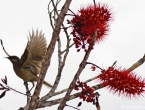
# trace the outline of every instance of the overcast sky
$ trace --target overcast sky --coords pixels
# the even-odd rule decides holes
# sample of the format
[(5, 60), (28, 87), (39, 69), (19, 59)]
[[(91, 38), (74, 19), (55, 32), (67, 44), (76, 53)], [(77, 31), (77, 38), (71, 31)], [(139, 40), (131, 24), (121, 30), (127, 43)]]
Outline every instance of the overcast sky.
[[(144, 13), (145, 9), (145, 0), (122, 0), (118, 1), (114, 0), (98, 0), (98, 2), (105, 3), (112, 9), (113, 15), (114, 20), (111, 22), (109, 34), (104, 41), (99, 44), (96, 44), (95, 48), (91, 54), (88, 61), (95, 63), (101, 67), (106, 68), (111, 65), (115, 61), (117, 60), (117, 65), (122, 67), (127, 68), (137, 61), (144, 55), (145, 51), (145, 33), (144, 29), (145, 25), (145, 17)], [(27, 41), (28, 31), (34, 30), (38, 29), (44, 32), (48, 42), (49, 43), (52, 33), (51, 27), (49, 23), (49, 18), (48, 14), (47, 7), (49, 0), (11, 0), (0, 0), (0, 39), (2, 39), (5, 47), (7, 51), (10, 55), (16, 55), (21, 57), (26, 45)], [(101, 110), (141, 110), (145, 109), (145, 104), (144, 106), (145, 98), (143, 97), (139, 97), (135, 99), (130, 99), (123, 97), (118, 97), (118, 95), (108, 91), (108, 89), (104, 88), (97, 91), (101, 94), (99, 102), (101, 106)], [(16, 76), (12, 68), (12, 64), (8, 60), (3, 57), (7, 57), (0, 45), (0, 78), (2, 78), (6, 75), (8, 79), (8, 84), (12, 87), (22, 92), (26, 92), (22, 80)], [(68, 64), (63, 71), (62, 80), (58, 88), (60, 90), (68, 87), (75, 73), (78, 68), (79, 64), (83, 57), (84, 52), (76, 53), (75, 48), (72, 48), (66, 64)], [(26, 97), (22, 95), (12, 91), (8, 92), (4, 98), (0, 99), (0, 110), (15, 110), (20, 107), (25, 106), (26, 101)], [(57, 71), (57, 49), (52, 59), (52, 63), (50, 68), (48, 71), (46, 78), (47, 81), (53, 84)], [(89, 3), (93, 3), (93, 0), (77, 0), (73, 0), (70, 9), (76, 13), (80, 6), (84, 6)], [(83, 81), (89, 78), (96, 76), (99, 72), (91, 72), (89, 66), (87, 66), (81, 75), (81, 78)], [(142, 65), (133, 72), (139, 76), (145, 77), (145, 65)], [(92, 104), (84, 103), (81, 108), (81, 110), (97, 110)], [(67, 103), (75, 107), (79, 101), (79, 99), (75, 99)], [(42, 96), (50, 90), (47, 88), (43, 87), (41, 95)], [(56, 110), (58, 105), (49, 107), (49, 110)], [(95, 85), (98, 82), (94, 82), (89, 85)], [(65, 110), (71, 110), (71, 108), (66, 107)], [(46, 110), (47, 108), (41, 110)]]

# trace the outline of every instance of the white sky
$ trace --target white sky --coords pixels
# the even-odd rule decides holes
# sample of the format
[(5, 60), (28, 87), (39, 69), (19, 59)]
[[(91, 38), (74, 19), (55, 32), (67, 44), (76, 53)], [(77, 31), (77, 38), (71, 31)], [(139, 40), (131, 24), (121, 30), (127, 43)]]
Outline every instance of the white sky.
[[(144, 13), (145, 9), (145, 0), (122, 0), (118, 1), (114, 0), (98, 0), (98, 2), (107, 3), (109, 7), (111, 7), (114, 13), (114, 21), (112, 21), (109, 34), (104, 42), (97, 44), (92, 52), (88, 61), (95, 63), (101, 67), (105, 68), (111, 65), (116, 59), (118, 66), (121, 66), (127, 68), (137, 61), (144, 55), (145, 51), (144, 46), (145, 48), (145, 33), (144, 29), (145, 23), (145, 17)], [(0, 39), (2, 39), (5, 47), (7, 51), (10, 55), (14, 55), (21, 56), (25, 48), (27, 41), (28, 30), (37, 29), (42, 30), (47, 38), (49, 43), (52, 33), (51, 27), (50, 27), (48, 14), (47, 7), (49, 0), (24, 0), (26, 1), (18, 0), (12, 0), (14, 1), (6, 0), (0, 0)], [(140, 97), (137, 99), (131, 99), (119, 97), (111, 92), (110, 92), (105, 88), (97, 91), (101, 94), (100, 99), (101, 110), (141, 110), (145, 109), (144, 101), (145, 101), (144, 97)], [(2, 78), (6, 75), (8, 79), (8, 84), (12, 87), (22, 92), (25, 92), (25, 89), (23, 85), (23, 81), (16, 76), (12, 68), (12, 64), (8, 60), (3, 57), (7, 57), (0, 45), (0, 78)], [(69, 64), (65, 68), (63, 72), (62, 81), (59, 86), (58, 90), (68, 87), (75, 73), (78, 68), (79, 62), (82, 60), (83, 52), (77, 53), (73, 47), (70, 53), (66, 64)], [(24, 106), (26, 102), (26, 97), (12, 91), (11, 92), (7, 92), (6, 96), (0, 100), (0, 110), (17, 110), (20, 106)], [(57, 55), (55, 52), (52, 61), (51, 67), (48, 71), (46, 79), (52, 84), (56, 76), (57, 68)], [(73, 0), (70, 9), (76, 12), (79, 8), (79, 7), (91, 2), (93, 3), (93, 0), (83, 0), (83, 4), (81, 0)], [(84, 82), (88, 77), (90, 78), (98, 74), (98, 72), (91, 72), (88, 65), (81, 75), (81, 78)], [(144, 64), (135, 70), (134, 72), (140, 76), (145, 77), (144, 70)], [(81, 108), (81, 110), (86, 110), (90, 109), (93, 110), (97, 110), (92, 104), (84, 103)], [(75, 98), (74, 100), (67, 103), (73, 106), (76, 106), (80, 100)], [(42, 96), (46, 93), (48, 89), (44, 87), (42, 91), (41, 96)], [(58, 106), (53, 106), (48, 108), (51, 110), (56, 110)], [(72, 109), (66, 107), (65, 110)], [(93, 82), (92, 85), (93, 85), (97, 82)], [(46, 110), (47, 108), (41, 110)]]

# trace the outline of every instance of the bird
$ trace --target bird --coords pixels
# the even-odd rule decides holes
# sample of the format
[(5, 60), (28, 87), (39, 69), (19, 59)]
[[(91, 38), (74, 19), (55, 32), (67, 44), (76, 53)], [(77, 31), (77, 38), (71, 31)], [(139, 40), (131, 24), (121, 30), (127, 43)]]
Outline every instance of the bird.
[[(46, 38), (45, 38), (43, 33), (41, 32), (43, 31), (38, 32), (38, 29), (35, 33), (32, 29), (32, 35), (29, 31), (29, 38), (25, 49), (23, 54), (22, 54), (21, 58), (20, 58), (16, 56), (9, 56), (5, 58), (9, 59), (13, 66), (14, 71), (18, 77), (22, 79), (25, 82), (23, 83), (27, 82), (31, 82), (33, 85), (31, 89), (30, 88), (30, 92), (35, 85), (34, 82), (38, 81), (38, 79), (42, 65), (42, 63), (44, 59), (45, 53), (46, 55), (47, 47)], [(52, 85), (45, 81), (44, 80), (43, 84), (51, 88), (52, 86)]]

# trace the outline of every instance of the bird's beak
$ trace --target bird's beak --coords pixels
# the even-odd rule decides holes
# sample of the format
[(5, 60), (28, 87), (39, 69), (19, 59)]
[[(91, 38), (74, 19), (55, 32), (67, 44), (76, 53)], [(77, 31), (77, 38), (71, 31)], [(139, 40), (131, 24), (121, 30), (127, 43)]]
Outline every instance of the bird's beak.
[(3, 57), (8, 59), (10, 58), (8, 57)]

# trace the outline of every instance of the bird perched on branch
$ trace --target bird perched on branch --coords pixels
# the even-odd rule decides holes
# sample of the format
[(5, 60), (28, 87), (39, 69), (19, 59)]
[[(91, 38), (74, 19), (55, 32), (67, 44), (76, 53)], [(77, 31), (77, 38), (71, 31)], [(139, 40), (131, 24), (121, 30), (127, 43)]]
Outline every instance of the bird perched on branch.
[[(38, 29), (35, 34), (33, 30), (31, 35), (29, 32), (29, 36), (30, 38), (25, 49), (23, 54), (20, 59), (16, 56), (10, 56), (5, 50), (3, 46), (3, 49), (8, 56), (7, 58), (10, 60), (13, 65), (13, 68), (17, 76), (21, 78), (22, 80), (23, 78), (24, 83), (27, 82), (31, 82), (33, 85), (33, 86), (30, 90), (34, 87), (34, 82), (38, 80), (38, 76), (40, 72), (42, 66), (42, 62), (46, 53), (47, 48), (46, 39), (44, 38), (44, 34), (41, 33), (43, 32), (38, 32)], [(51, 87), (53, 87), (50, 84), (45, 81), (43, 82), (46, 86)], [(1, 42), (2, 44), (2, 41)]]

